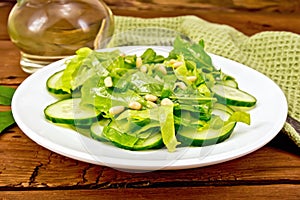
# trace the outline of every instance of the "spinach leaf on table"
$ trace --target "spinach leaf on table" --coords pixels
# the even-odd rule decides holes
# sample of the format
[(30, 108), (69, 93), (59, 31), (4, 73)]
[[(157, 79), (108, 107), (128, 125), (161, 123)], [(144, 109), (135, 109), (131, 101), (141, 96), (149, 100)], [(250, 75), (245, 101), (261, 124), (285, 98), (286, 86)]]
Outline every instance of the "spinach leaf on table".
[(13, 122), (15, 122), (11, 111), (7, 111), (3, 112), (0, 112), (0, 133), (13, 124), (15, 123)]
[[(15, 89), (10, 87), (0, 86), (0, 105), (4, 105), (7, 106), (11, 105), (11, 101), (15, 91)], [(15, 122), (11, 111), (2, 111), (4, 112), (0, 112), (0, 133), (1, 133), (7, 128), (13, 124)]]
[(10, 105), (11, 103), (12, 97), (15, 91), (15, 89), (10, 87), (0, 86), (0, 105)]

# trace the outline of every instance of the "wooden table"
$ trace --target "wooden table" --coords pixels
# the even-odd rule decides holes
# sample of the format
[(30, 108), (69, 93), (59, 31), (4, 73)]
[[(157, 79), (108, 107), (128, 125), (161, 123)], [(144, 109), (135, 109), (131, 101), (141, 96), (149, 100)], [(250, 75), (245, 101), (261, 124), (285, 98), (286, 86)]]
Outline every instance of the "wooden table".
[[(241, 158), (223, 163), (201, 168), (173, 171), (156, 171), (145, 173), (129, 173), (120, 171), (107, 167), (99, 166), (74, 160), (54, 153), (32, 142), (21, 130), (16, 124), (0, 135), (0, 199), (109, 199), (209, 199), (300, 199), (300, 168), (299, 149), (282, 131), (268, 144), (256, 151)], [(300, 0), (286, 1), (281, 0), (245, 1), (236, 0), (216, 1), (189, 1), (169, 0), (161, 1), (155, 0), (151, 1), (107, 0), (107, 4), (111, 7), (114, 13), (120, 15), (148, 17), (171, 16), (194, 14), (212, 22), (228, 24), (249, 35), (262, 31), (271, 30), (286, 30), (300, 34)], [(6, 22), (8, 13), (15, 1), (0, 1), (0, 84), (13, 87), (17, 87), (28, 75), (21, 70), (19, 64), (19, 52), (9, 40), (6, 30)], [(9, 107), (1, 106), (0, 111), (9, 110)]]

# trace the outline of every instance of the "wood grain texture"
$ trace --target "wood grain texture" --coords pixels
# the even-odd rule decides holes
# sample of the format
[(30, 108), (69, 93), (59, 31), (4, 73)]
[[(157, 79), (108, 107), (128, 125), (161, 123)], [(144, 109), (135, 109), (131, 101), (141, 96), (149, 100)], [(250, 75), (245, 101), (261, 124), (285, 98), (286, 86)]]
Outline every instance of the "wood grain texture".
[[(0, 199), (69, 199), (164, 199), (168, 198), (185, 199), (197, 199), (201, 198), (210, 199), (300, 199), (300, 150), (285, 134), (280, 133), (268, 144), (256, 151), (241, 158), (215, 165), (200, 168), (172, 171), (156, 171), (145, 173), (132, 173), (103, 166), (95, 165), (71, 159), (48, 150), (29, 139), (15, 124), (0, 135)], [(168, 17), (182, 15), (195, 15), (212, 22), (230, 25), (249, 35), (262, 31), (279, 30), (300, 33), (300, 0), (184, 0), (120, 0), (104, 0), (116, 15), (144, 17)], [(0, 84), (17, 88), (29, 75), (21, 70), (19, 63), (20, 56), (18, 50), (9, 40), (6, 28), (6, 21), (9, 12), (16, 0), (0, 0)], [(0, 111), (8, 111), (10, 106), (0, 106)]]
[(24, 199), (24, 196), (30, 196), (30, 199), (35, 200), (45, 199), (66, 200), (82, 200), (89, 199), (87, 200), (100, 199), (110, 200), (121, 199), (131, 199), (140, 200), (151, 199), (164, 200), (168, 197), (172, 196), (179, 200), (184, 199), (221, 199), (237, 200), (244, 199), (253, 199), (257, 200), (264, 199), (280, 200), (285, 199), (294, 200), (298, 200), (300, 195), (299, 187), (297, 185), (289, 184), (277, 184), (270, 186), (266, 185), (258, 186), (249, 185), (237, 186), (213, 186), (191, 187), (154, 188), (134, 189), (135, 188), (117, 189), (85, 190), (63, 190), (41, 191), (10, 191), (0, 192), (0, 195), (6, 200), (15, 200)]
[[(274, 147), (271, 144), (257, 151), (242, 158), (219, 164), (207, 167), (174, 171), (156, 171), (145, 173), (132, 173), (118, 170), (107, 167), (89, 164), (71, 159), (52, 152), (38, 145), (25, 136), (19, 128), (15, 126), (2, 135), (0, 135), (1, 146), (0, 147), (0, 160), (6, 160), (0, 163), (0, 189), (27, 188), (57, 188), (55, 189), (66, 188), (72, 189), (81, 188), (96, 188), (100, 189), (107, 188), (134, 188), (157, 187), (174, 187), (178, 185), (195, 187), (196, 186), (220, 185), (227, 186), (233, 185), (278, 184), (285, 184), (287, 183), (300, 184), (300, 156), (294, 153), (296, 149), (282, 149)], [(285, 141), (287, 145), (291, 145), (288, 139), (281, 135), (276, 138), (276, 140)]]
[[(252, 35), (262, 31), (290, 31), (300, 34), (300, 0), (218, 0), (163, 0), (165, 1), (155, 0), (148, 1), (142, 0), (103, 0), (112, 10), (115, 15), (142, 17), (148, 18), (153, 17), (169, 17), (183, 15), (193, 15), (198, 16), (208, 21), (216, 23), (225, 24), (232, 26), (248, 35)], [(6, 28), (3, 23), (11, 8), (15, 4), (15, 0), (0, 0), (0, 20), (3, 20), (0, 24), (0, 39), (8, 39)]]
[(114, 14), (118, 15), (152, 17), (169, 17), (183, 15), (195, 15), (211, 22), (230, 25), (243, 32), (248, 35), (251, 35), (263, 31), (279, 30), (284, 31), (291, 31), (296, 33), (300, 33), (300, 0), (276, 0), (278, 1), (270, 0), (257, 1), (255, 0), (223, 0), (225, 1), (215, 0), (166, 0), (162, 1), (156, 0), (149, 1), (127, 0), (118, 1), (114, 0), (105, 0), (112, 10)]
[(1, 59), (0, 66), (0, 85), (19, 85), (23, 80), (29, 76), (29, 74), (25, 73), (21, 68), (19, 62), (20, 58), (20, 54), (18, 49), (13, 45), (11, 41), (7, 40), (0, 40), (0, 61)]
[(2, 1), (0, 0), (0, 40), (3, 39), (9, 39), (9, 37), (7, 31), (7, 25), (8, 15), (10, 11), (15, 3), (16, 2), (10, 2)]

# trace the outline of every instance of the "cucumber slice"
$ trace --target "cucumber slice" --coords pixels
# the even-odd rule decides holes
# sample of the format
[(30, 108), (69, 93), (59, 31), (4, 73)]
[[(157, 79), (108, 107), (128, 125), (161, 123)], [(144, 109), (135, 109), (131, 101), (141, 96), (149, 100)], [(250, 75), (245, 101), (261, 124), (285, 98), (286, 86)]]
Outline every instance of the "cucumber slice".
[(229, 79), (231, 80), (226, 80), (221, 83), (224, 85), (229, 86), (234, 88), (238, 88), (238, 83), (234, 80), (233, 80)]
[(72, 99), (66, 99), (60, 100), (48, 106), (44, 109), (45, 118), (55, 123), (60, 123), (76, 125), (83, 126), (91, 125), (93, 122), (98, 121), (98, 120), (100, 116), (100, 112), (94, 108), (92, 107), (82, 106), (80, 105), (81, 99), (80, 98), (76, 98)]
[(232, 115), (235, 111), (230, 107), (223, 104), (217, 103), (216, 102), (213, 106), (213, 112), (224, 111), (224, 112), (230, 114), (228, 115)]
[(55, 73), (51, 76), (48, 79), (46, 83), (47, 90), (52, 94), (56, 96), (56, 97), (63, 98), (67, 98), (71, 96), (69, 93), (61, 89), (62, 87), (61, 76), (62, 76), (64, 71), (63, 70)]
[[(183, 146), (204, 146), (209, 145), (216, 144), (225, 140), (230, 136), (233, 131), (236, 124), (236, 122), (232, 122), (223, 126), (219, 129), (209, 129), (201, 131), (196, 131), (196, 129), (194, 128), (189, 127), (185, 127), (182, 129), (180, 131), (177, 135), (178, 140), (182, 143)], [(230, 117), (234, 112), (231, 108), (225, 105), (217, 103), (215, 103), (213, 107), (212, 114), (214, 114), (221, 117), (221, 119), (225, 121), (229, 119)]]
[(210, 129), (198, 132), (195, 129), (191, 128), (185, 128), (180, 131), (177, 135), (178, 139), (182, 144), (182, 145), (189, 146), (204, 146), (216, 144), (221, 142), (229, 138), (234, 129), (236, 122), (232, 122), (227, 124), (220, 129), (216, 130)]
[(213, 91), (215, 96), (218, 100), (218, 102), (223, 104), (235, 106), (250, 107), (254, 106), (256, 103), (256, 98), (248, 93), (239, 89), (224, 85), (217, 84), (212, 87), (212, 93)]
[(254, 108), (255, 106), (256, 105), (250, 106), (252, 107), (238, 106), (234, 106), (230, 105), (230, 108), (235, 111), (242, 111), (247, 112)]
[(139, 139), (135, 145), (133, 146), (133, 150), (142, 150), (153, 149), (157, 149), (163, 147), (164, 144), (163, 143), (162, 136), (160, 132), (150, 135), (147, 139)]

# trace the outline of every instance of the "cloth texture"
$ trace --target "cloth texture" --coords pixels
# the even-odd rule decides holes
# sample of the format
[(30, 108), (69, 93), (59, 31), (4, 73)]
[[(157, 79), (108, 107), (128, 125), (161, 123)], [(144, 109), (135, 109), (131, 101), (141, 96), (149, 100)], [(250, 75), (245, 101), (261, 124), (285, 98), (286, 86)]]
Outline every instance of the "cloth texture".
[(279, 31), (273, 31), (261, 32), (251, 36), (246, 35), (232, 27), (226, 25), (211, 23), (195, 16), (185, 16), (162, 18), (141, 18), (133, 17), (115, 16), (115, 33), (108, 44), (108, 47), (130, 45), (171, 45), (175, 35), (179, 34), (195, 42), (203, 39), (205, 43), (205, 51), (222, 56), (238, 62), (253, 68), (269, 77), (283, 90), (288, 102), (288, 115), (293, 119), (293, 123), (288, 119), (284, 125), (283, 130), (300, 148), (300, 49), (300, 35), (295, 33)]

